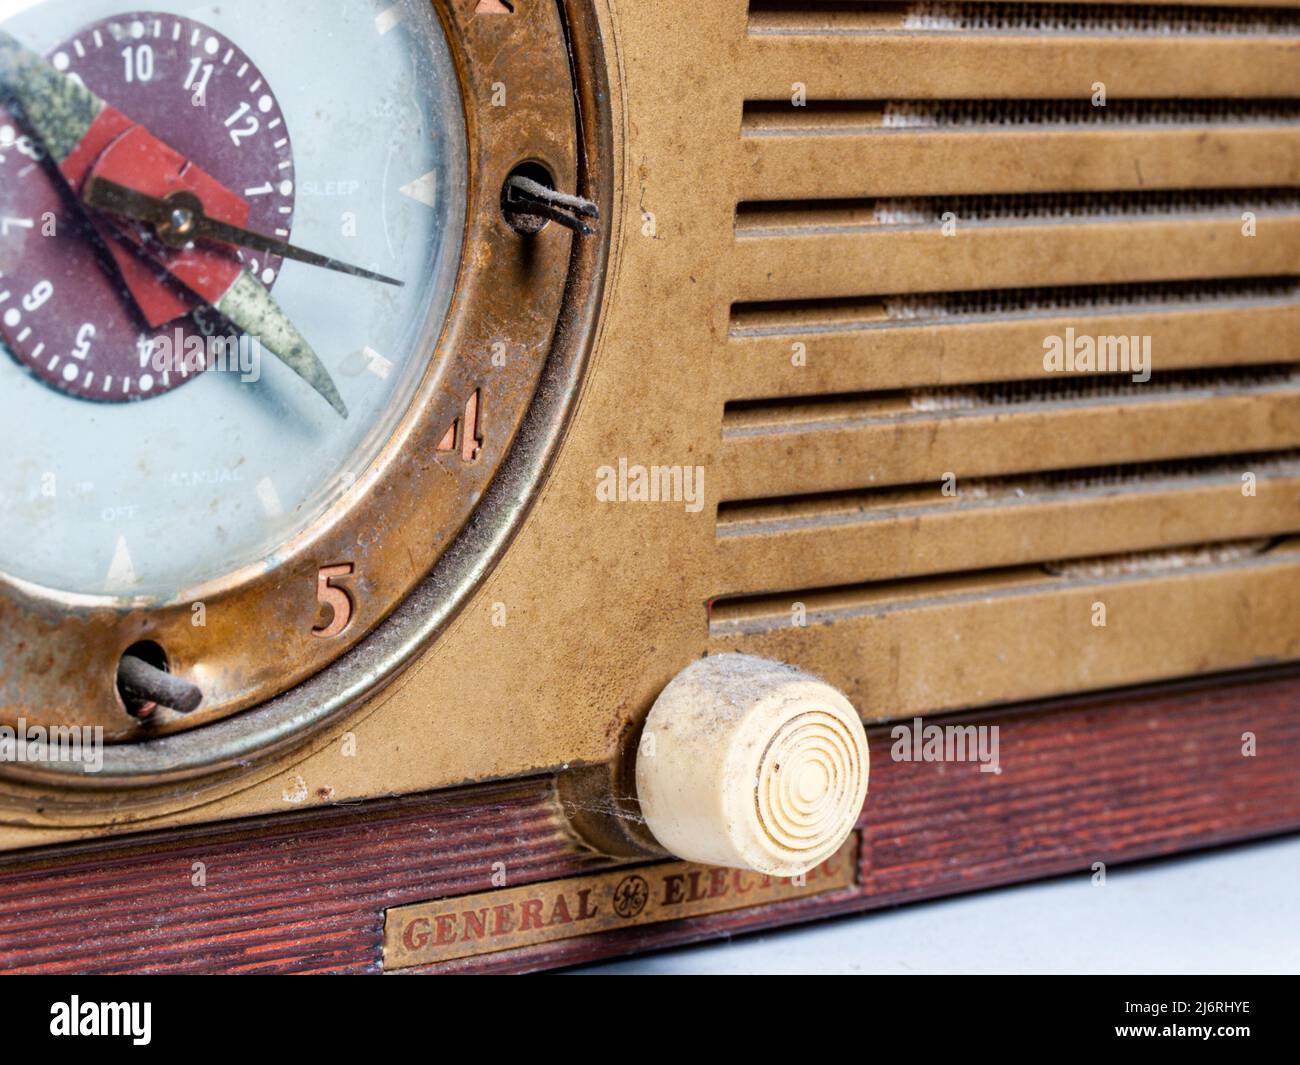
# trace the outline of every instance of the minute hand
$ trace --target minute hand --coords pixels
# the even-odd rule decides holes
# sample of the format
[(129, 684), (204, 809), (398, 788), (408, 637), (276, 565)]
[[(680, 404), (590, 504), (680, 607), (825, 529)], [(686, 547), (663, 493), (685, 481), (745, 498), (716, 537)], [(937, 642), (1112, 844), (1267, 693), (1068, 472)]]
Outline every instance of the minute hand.
[[(245, 269), (239, 269), (227, 287), (224, 276), (217, 289), (190, 274), (181, 278), (158, 252), (158, 245), (143, 245), (142, 250), (164, 270), (169, 272), (244, 333), (259, 340), (267, 349), (312, 386), (344, 419), (348, 418), (347, 409), (330, 375), (314, 351), (267, 290)], [(181, 194), (197, 200), (189, 193), (175, 194), (166, 201), (156, 199), (92, 175), (82, 196), (88, 204), (113, 198), (115, 189), (135, 207), (130, 211), (106, 208), (150, 224), (161, 237), (166, 220), (160, 212), (159, 204), (170, 214), (170, 201)]]
[(177, 192), (165, 198), (157, 198), (100, 177), (91, 177), (82, 196), (87, 206), (150, 224), (165, 243), (176, 247), (192, 240), (205, 240), (243, 247), (343, 273), (400, 287), (404, 282), (297, 247), (281, 240), (241, 228), (208, 216), (197, 196), (187, 192)]

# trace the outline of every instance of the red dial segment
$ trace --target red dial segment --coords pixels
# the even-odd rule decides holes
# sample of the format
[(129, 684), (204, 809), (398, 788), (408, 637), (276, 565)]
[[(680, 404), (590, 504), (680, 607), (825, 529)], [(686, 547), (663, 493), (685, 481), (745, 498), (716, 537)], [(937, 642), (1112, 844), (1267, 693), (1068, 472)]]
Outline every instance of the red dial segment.
[[(44, 156), (41, 146), (9, 112), (0, 107), (0, 179), (6, 191), (0, 201), (0, 339), (24, 366), (51, 387), (78, 398), (115, 402), (144, 399), (174, 389), (197, 374), (154, 370), (152, 356), (157, 343), (183, 342), (213, 330), (214, 314), (205, 308), (191, 315), (194, 298), (103, 221), (93, 226)], [(253, 61), (225, 37), (196, 21), (165, 14), (135, 13), (94, 22), (47, 53), (55, 68), (84, 82), (131, 123), (146, 129), (131, 133), (137, 148), (165, 143), (191, 168), (186, 178), (162, 161), (148, 188), (137, 178), (129, 183), (150, 193), (169, 186), (190, 187), (210, 174), (211, 214), (287, 241), (292, 228), (295, 183), (291, 142), (276, 98)], [(279, 258), (223, 251), (209, 255), (247, 268), (267, 287), (273, 286), (281, 265)], [(97, 159), (67, 160), (83, 170), (101, 161)], [(112, 157), (103, 155), (105, 169), (113, 169)], [(107, 143), (123, 131), (113, 126)]]

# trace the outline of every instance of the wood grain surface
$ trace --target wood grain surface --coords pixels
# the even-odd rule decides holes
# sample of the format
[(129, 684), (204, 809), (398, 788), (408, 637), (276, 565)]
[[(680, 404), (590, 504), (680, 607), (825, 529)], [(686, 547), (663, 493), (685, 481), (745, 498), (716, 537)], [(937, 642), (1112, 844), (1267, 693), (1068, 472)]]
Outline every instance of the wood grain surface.
[[(1058, 874), (1090, 875), (1093, 862), (1118, 863), (1300, 828), (1300, 670), (1290, 669), (938, 719), (939, 723), (999, 725), (1001, 774), (982, 773), (975, 763), (908, 763), (891, 760), (888, 729), (873, 730), (871, 791), (862, 817), (859, 884), (849, 891), (486, 955), (441, 966), (444, 971), (522, 971), (553, 967)], [(548, 779), (531, 780), (19, 854), (0, 861), (0, 970), (15, 972), (379, 972), (383, 911), (406, 903), (487, 890), (503, 872), (511, 886), (615, 866), (572, 840)], [(1243, 733), (1255, 734), (1256, 755), (1243, 756)], [(206, 884), (194, 883), (201, 862)]]

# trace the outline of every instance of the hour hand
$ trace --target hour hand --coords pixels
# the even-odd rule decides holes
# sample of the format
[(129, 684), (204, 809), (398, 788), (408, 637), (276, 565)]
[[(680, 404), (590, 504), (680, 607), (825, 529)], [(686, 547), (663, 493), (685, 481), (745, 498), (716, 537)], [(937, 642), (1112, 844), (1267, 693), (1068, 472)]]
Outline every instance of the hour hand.
[(99, 176), (91, 176), (81, 197), (87, 206), (149, 224), (159, 239), (172, 247), (180, 247), (190, 241), (203, 240), (242, 247), (350, 275), (401, 287), (404, 282), (300, 248), (279, 239), (250, 231), (207, 215), (200, 199), (188, 190), (177, 191), (164, 198), (154, 197)]
[[(270, 292), (232, 258), (230, 274), (208, 268), (213, 264), (189, 264), (183, 259), (171, 262), (157, 245), (141, 249), (173, 277), (211, 305), (233, 325), (256, 340), (314, 388), (346, 420), (348, 411), (329, 373), (302, 334), (275, 301)], [(161, 238), (163, 227), (172, 223), (172, 199), (181, 196), (198, 200), (191, 192), (176, 193), (163, 200), (92, 175), (87, 182), (82, 197), (87, 206), (112, 212), (148, 224)]]
[[(241, 332), (252, 338), (309, 384), (345, 420), (348, 416), (348, 410), (330, 374), (313, 349), (271, 294), (248, 270), (241, 267), (228, 286), (221, 293), (205, 293), (198, 290), (203, 286), (176, 272), (170, 275), (187, 287)], [(172, 273), (167, 261), (148, 248), (136, 248), (162, 270)]]

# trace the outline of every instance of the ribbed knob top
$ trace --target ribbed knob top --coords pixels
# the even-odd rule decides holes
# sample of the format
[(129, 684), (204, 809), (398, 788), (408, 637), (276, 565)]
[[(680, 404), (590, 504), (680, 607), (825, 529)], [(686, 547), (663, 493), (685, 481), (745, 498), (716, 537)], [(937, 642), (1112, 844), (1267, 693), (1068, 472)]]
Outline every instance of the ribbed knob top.
[(869, 755), (865, 732), (853, 707), (837, 689), (789, 665), (747, 655), (727, 654), (707, 657), (686, 668), (664, 689), (651, 710), (639, 750), (636, 773), (638, 796), (649, 830), (665, 848), (685, 859), (754, 870), (776, 876), (792, 876), (812, 869), (839, 848), (853, 828), (867, 793)]

